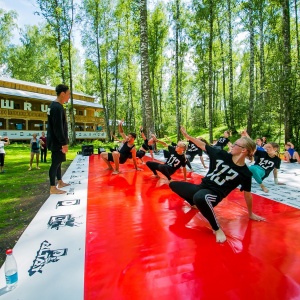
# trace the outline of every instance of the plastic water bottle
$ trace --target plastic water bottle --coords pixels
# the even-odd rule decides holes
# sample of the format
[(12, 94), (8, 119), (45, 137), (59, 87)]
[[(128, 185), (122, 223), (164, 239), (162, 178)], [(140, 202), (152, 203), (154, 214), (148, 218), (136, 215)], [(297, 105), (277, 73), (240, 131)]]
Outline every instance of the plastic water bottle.
[(5, 270), (6, 285), (6, 289), (9, 291), (13, 289), (17, 286), (18, 279), (18, 275), (17, 264), (15, 259), (13, 255), (13, 251), (12, 249), (8, 249), (6, 252), (6, 258), (4, 272)]

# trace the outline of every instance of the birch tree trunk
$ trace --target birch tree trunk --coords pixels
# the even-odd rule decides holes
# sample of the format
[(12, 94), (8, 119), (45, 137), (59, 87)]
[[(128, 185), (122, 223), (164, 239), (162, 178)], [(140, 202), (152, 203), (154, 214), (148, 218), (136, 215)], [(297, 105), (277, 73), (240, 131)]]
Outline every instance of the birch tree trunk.
[(253, 4), (251, 0), (247, 3), (249, 4), (249, 8), (248, 12), (249, 16), (249, 23), (250, 45), (250, 53), (249, 74), (249, 99), (248, 112), (247, 131), (250, 136), (251, 136), (252, 132), (253, 117), (254, 107), (255, 87), (254, 82), (255, 84), (254, 73), (254, 66), (255, 58), (254, 60), (255, 52), (254, 30)]
[(142, 98), (143, 106), (145, 110), (145, 120), (143, 120), (143, 124), (145, 124), (145, 132), (147, 136), (154, 132), (153, 112), (152, 105), (151, 93), (150, 82), (149, 63), (148, 50), (148, 37), (147, 14), (147, 0), (140, 0), (140, 38), (141, 72), (141, 78)]
[(208, 94), (209, 92), (209, 100), (208, 98), (209, 104), (208, 103), (209, 111), (209, 138), (211, 143), (213, 140), (213, 89), (213, 25), (214, 21), (213, 6), (213, 0), (210, 0), (209, 3), (210, 7), (209, 8), (209, 26), (210, 30), (209, 37), (209, 68), (208, 72), (209, 80), (208, 86), (209, 84)]
[(291, 96), (291, 54), (290, 31), (290, 17), (289, 0), (281, 0), (283, 17), (282, 18), (282, 23), (283, 45), (283, 53), (284, 51), (283, 60), (283, 97), (284, 113), (285, 119), (284, 117), (285, 131), (285, 142), (289, 141), (293, 138), (292, 127), (292, 114), (293, 106)]

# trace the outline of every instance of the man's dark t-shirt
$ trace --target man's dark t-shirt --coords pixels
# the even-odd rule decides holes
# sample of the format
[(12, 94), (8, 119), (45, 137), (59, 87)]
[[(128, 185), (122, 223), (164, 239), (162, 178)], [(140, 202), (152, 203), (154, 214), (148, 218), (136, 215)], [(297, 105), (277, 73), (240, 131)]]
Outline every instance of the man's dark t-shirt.
[(67, 145), (68, 143), (68, 129), (67, 122), (64, 109), (62, 105), (58, 102), (57, 101), (53, 101), (50, 105), (47, 112), (48, 116), (47, 133), (47, 145), (49, 150), (54, 151), (59, 151), (61, 150), (63, 145)]

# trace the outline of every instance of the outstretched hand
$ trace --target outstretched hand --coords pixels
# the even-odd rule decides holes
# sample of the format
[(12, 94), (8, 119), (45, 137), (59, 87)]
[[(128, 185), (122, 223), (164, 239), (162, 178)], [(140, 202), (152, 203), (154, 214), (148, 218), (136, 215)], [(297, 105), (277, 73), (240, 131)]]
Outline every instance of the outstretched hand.
[(265, 221), (266, 219), (265, 218), (260, 216), (253, 213), (248, 217), (252, 220), (259, 221)]

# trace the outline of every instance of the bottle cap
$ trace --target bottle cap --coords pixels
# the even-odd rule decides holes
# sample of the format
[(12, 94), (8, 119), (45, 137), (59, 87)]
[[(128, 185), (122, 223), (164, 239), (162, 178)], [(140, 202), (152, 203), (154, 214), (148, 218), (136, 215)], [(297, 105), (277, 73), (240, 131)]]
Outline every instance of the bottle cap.
[(8, 249), (7, 251), (6, 249), (6, 254), (9, 255), (13, 253), (13, 250), (12, 249)]

